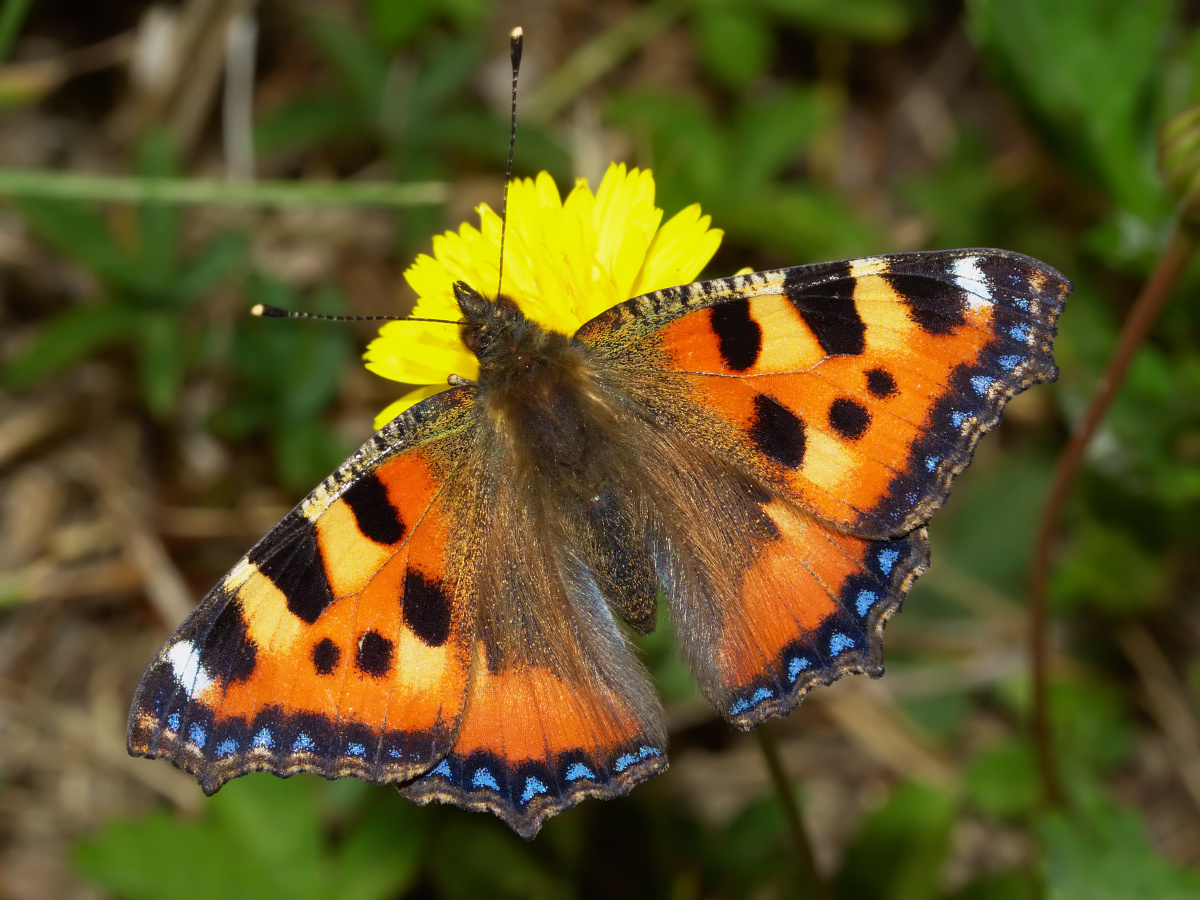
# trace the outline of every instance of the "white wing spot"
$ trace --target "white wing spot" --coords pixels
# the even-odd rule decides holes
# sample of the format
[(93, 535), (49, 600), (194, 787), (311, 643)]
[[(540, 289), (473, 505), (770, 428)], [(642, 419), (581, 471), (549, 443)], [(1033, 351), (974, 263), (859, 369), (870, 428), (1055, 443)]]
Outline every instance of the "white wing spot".
[(952, 266), (954, 277), (957, 284), (968, 296), (967, 301), (970, 308), (974, 310), (992, 303), (992, 292), (988, 282), (987, 277), (979, 267), (981, 257), (963, 257), (955, 260)]
[(203, 693), (213, 684), (213, 680), (204, 669), (200, 662), (198, 649), (189, 641), (180, 641), (167, 650), (166, 659), (172, 666), (175, 679), (189, 699), (193, 699), (198, 695)]

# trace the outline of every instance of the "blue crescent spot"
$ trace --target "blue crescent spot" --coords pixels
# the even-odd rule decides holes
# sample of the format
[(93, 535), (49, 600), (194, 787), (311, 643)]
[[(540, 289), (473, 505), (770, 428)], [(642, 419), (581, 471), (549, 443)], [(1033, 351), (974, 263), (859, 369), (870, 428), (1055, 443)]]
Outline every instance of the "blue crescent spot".
[(1009, 333), (1012, 338), (1018, 341), (1025, 342), (1028, 338), (1030, 330), (1028, 324), (1018, 324), (1009, 329)]
[(834, 633), (830, 641), (830, 652), (832, 656), (837, 656), (846, 649), (853, 648), (855, 645), (854, 641), (841, 632)]
[(635, 753), (625, 754), (618, 758), (614, 765), (614, 769), (619, 773), (622, 772), (631, 765), (641, 760), (651, 756), (657, 756), (661, 755), (659, 749), (649, 746), (643, 746)]
[(180, 716), (178, 712), (170, 714), (167, 718), (167, 726), (173, 731), (178, 731), (180, 726)]
[(366, 752), (363, 744), (359, 743), (350, 743), (347, 748), (350, 755), (360, 757), (364, 757)]
[(206, 737), (205, 729), (197, 723), (192, 723), (189, 727), (189, 740), (199, 748), (203, 748), (205, 743)]
[(955, 428), (961, 428), (964, 423), (968, 418), (966, 414), (960, 411), (953, 411), (951, 415), (951, 421)]
[(252, 743), (253, 749), (273, 749), (274, 745), (274, 740), (269, 730), (264, 726), (255, 736)]
[(452, 773), (447, 760), (443, 759), (429, 774), (432, 775), (436, 775), (448, 778), (452, 778)]
[(864, 616), (869, 610), (876, 600), (878, 596), (873, 592), (865, 589), (859, 592), (856, 601), (856, 610), (860, 616)]
[(796, 657), (791, 660), (789, 664), (789, 680), (794, 683), (800, 673), (810, 667), (810, 661), (805, 657)]
[(927, 456), (925, 462), (927, 471), (933, 473), (936, 469), (937, 465), (940, 460), (940, 456)]
[(731, 706), (730, 715), (736, 715), (745, 710), (753, 707), (764, 700), (773, 696), (772, 692), (764, 687), (760, 687), (753, 695), (748, 698), (739, 699)]
[(568, 769), (566, 773), (566, 779), (570, 781), (576, 780), (584, 778), (595, 780), (596, 776), (586, 765), (580, 762), (574, 762)]
[[(1022, 299), (1016, 299), (1012, 301), (1013, 306), (1024, 311), (1029, 310), (1029, 301)], [(1019, 284), (1021, 278), (1015, 274), (1009, 279), (1015, 284)]]
[(900, 554), (899, 550), (890, 549), (879, 551), (877, 558), (881, 571), (885, 575), (889, 575)]
[(1014, 355), (1007, 355), (999, 357), (998, 361), (1001, 367), (1007, 371), (1010, 371), (1016, 367), (1021, 361), (1022, 357)]
[(547, 787), (540, 779), (532, 776), (527, 778), (522, 795), (522, 802), (528, 803), (534, 795), (547, 793)]
[(395, 748), (389, 748), (388, 753), (389, 757), (393, 758), (393, 759), (401, 757), (401, 752)]
[(232, 755), (237, 752), (237, 743), (231, 738), (226, 738), (218, 747), (216, 751), (217, 758), (224, 758)]
[(472, 786), (476, 788), (486, 787), (499, 792), (499, 786), (495, 778), (490, 771), (483, 767), (476, 769), (472, 777)]
[(974, 389), (977, 394), (984, 395), (990, 388), (994, 382), (994, 379), (980, 375), (972, 377), (971, 382)]
[(302, 733), (297, 736), (293, 745), (292, 752), (309, 751), (315, 749), (315, 744), (312, 738), (305, 733)]

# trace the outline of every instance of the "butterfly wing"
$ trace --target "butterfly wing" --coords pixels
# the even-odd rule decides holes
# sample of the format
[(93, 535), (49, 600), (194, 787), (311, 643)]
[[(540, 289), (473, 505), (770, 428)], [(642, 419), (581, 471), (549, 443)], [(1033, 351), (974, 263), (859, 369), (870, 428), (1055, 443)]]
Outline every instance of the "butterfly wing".
[(479, 619), (468, 705), (452, 749), (432, 771), (401, 789), (406, 797), (420, 803), (439, 801), (496, 813), (525, 838), (533, 837), (547, 818), (589, 797), (616, 797), (667, 767), (665, 716), (648, 676), (631, 652), (597, 581), (592, 557), (581, 556), (563, 495), (520, 482), (518, 469), (504, 453), (505, 441), (481, 424), (480, 451), (487, 472), (503, 474), (490, 480), (474, 550), (479, 560)]
[(279, 523), (219, 583), (166, 643), (144, 676), (132, 703), (127, 742), (132, 755), (167, 758), (194, 775), (210, 795), (229, 779), (256, 769), (287, 775), (306, 770), (330, 777), (353, 775), (378, 782), (406, 780), (425, 771), (450, 750), (466, 705), (477, 611), (472, 558), (453, 537), (467, 514), (455, 498), (474, 425), (470, 391), (460, 388), (418, 406), (377, 434)]
[(285, 776), (301, 771), (395, 783), (416, 802), (441, 801), (497, 813), (524, 837), (532, 837), (547, 818), (587, 797), (614, 797), (666, 767), (665, 723), (649, 679), (628, 648), (587, 567), (567, 553), (556, 510), (539, 507), (504, 478), (503, 442), (480, 428), (472, 389), (458, 389), (420, 403), (379, 433), (286, 517), (221, 581), (162, 648), (135, 695), (127, 734), (131, 754), (168, 758), (197, 777), (207, 794), (246, 771), (266, 770)]
[[(1031, 384), (1057, 377), (1051, 351), (1058, 316), (1071, 286), (1059, 273), (1028, 257), (994, 249), (885, 256), (793, 268), (683, 286), (635, 298), (584, 324), (576, 337), (628, 375), (625, 388), (649, 409), (653, 419), (762, 488), (770, 498), (761, 505), (773, 527), (740, 537), (740, 562), (732, 576), (710, 573), (707, 587), (685, 571), (668, 576), (668, 600), (686, 656), (707, 696), (728, 719), (744, 727), (793, 708), (809, 686), (854, 671), (879, 671), (883, 625), (926, 564), (927, 542), (922, 526), (945, 498), (952, 478), (968, 464), (979, 437), (996, 423), (1007, 400)], [(678, 530), (685, 545), (696, 526), (683, 522)]]

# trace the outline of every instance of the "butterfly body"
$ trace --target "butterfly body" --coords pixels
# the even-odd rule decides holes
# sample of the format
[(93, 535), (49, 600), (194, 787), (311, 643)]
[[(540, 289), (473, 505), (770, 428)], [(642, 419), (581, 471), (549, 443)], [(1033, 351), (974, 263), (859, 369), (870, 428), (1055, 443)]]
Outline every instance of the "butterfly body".
[(135, 696), (128, 733), (131, 753), (168, 757), (197, 776), (207, 792), (247, 770), (308, 771), (397, 783), (406, 797), (494, 811), (527, 838), (550, 816), (588, 796), (613, 797), (666, 768), (666, 725), (660, 702), (623, 631), (653, 631), (661, 598), (703, 693), (729, 722), (745, 729), (792, 710), (809, 688), (852, 672), (881, 673), (883, 626), (928, 562), (925, 523), (1009, 397), (1035, 382), (1056, 377), (1050, 347), (1069, 281), (1036, 260), (999, 250), (967, 250), (879, 257), (759, 273), (651, 292), (605, 311), (569, 336), (542, 327), (504, 297), (492, 302), (464, 284), (456, 285), (464, 342), (479, 360), (479, 379), (421, 402), (385, 427), (251, 550), (165, 645)]

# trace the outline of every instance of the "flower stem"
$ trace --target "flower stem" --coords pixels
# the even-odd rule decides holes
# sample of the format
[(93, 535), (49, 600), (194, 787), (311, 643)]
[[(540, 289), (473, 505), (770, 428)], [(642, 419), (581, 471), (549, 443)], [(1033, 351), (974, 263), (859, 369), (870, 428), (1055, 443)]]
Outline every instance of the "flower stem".
[(777, 796), (783, 809), (792, 841), (804, 889), (803, 896), (816, 900), (832, 900), (832, 894), (817, 870), (814, 854), (801, 818), (790, 783), (782, 766), (775, 737), (769, 726), (763, 723), (754, 732), (768, 769)]
[(1047, 501), (1039, 524), (1031, 565), (1030, 588), (1030, 650), (1032, 665), (1032, 721), (1043, 799), (1049, 806), (1061, 803), (1061, 792), (1054, 763), (1047, 694), (1048, 670), (1048, 619), (1047, 586), (1050, 570), (1051, 549), (1058, 532), (1062, 512), (1080, 468), (1088, 445), (1114, 398), (1138, 349), (1156, 320), (1195, 249), (1194, 239), (1177, 226), (1168, 245), (1139, 295), (1123, 326), (1117, 345), (1088, 408), (1058, 459)]

